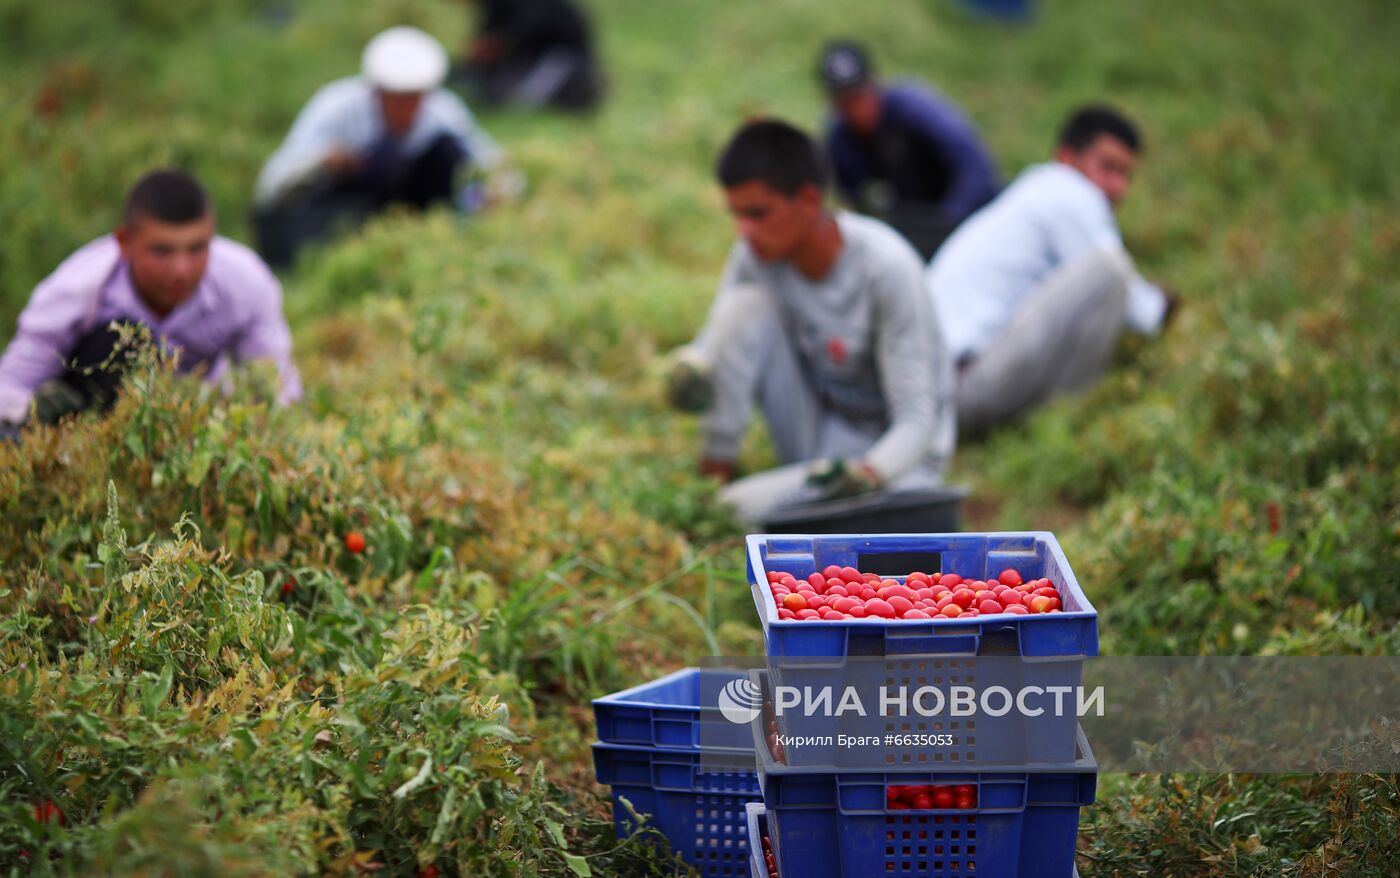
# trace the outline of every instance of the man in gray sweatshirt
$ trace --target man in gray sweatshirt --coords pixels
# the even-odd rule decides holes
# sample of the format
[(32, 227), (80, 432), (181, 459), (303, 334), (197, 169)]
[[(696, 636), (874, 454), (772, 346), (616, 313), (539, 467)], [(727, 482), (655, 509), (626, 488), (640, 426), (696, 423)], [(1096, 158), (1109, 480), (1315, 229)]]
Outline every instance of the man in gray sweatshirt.
[[(669, 380), (672, 402), (680, 408), (704, 412), (701, 472), (729, 482), (720, 495), (747, 521), (760, 522), (780, 507), (889, 489), (929, 488), (939, 483), (952, 455), (956, 435), (952, 361), (922, 285), (920, 257), (898, 233), (877, 220), (826, 208), (826, 173), (816, 145), (805, 133), (783, 122), (762, 119), (743, 126), (721, 154), (716, 172), (739, 233), (705, 326), (694, 341), (676, 353)], [(761, 409), (783, 466), (733, 481), (740, 444), (755, 403)]]

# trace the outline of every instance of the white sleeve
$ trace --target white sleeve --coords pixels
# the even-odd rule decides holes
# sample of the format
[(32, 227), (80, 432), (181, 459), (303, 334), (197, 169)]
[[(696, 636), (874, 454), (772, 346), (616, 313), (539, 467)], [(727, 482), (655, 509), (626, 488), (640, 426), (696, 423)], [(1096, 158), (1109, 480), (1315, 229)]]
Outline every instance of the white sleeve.
[(320, 90), (299, 113), (285, 141), (264, 165), (257, 180), (256, 202), (264, 206), (274, 204), (290, 191), (318, 172), (323, 162), (335, 147), (342, 145), (347, 139), (342, 122), (348, 109), (354, 111), (348, 101), (349, 93), (332, 85)]
[[(1051, 251), (1056, 263), (1062, 264), (1092, 250), (1107, 249), (1119, 252), (1132, 264), (1131, 257), (1127, 252), (1107, 199), (1086, 191), (1069, 194), (1057, 200), (1055, 214), (1046, 225), (1049, 230)], [(1126, 324), (1140, 334), (1154, 334), (1159, 330), (1166, 311), (1166, 298), (1160, 289), (1146, 280), (1134, 269), (1130, 278), (1126, 308)]]
[(502, 163), (503, 151), (493, 138), (480, 126), (466, 104), (452, 92), (441, 89), (432, 95), (434, 115), (439, 124), (458, 139), (466, 151), (471, 162), (486, 171), (494, 170)]

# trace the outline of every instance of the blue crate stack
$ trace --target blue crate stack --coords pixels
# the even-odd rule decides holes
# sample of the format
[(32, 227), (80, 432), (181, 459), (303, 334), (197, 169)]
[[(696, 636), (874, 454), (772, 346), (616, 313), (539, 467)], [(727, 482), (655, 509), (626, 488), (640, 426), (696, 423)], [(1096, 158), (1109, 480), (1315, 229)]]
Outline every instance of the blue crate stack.
[[(853, 657), (868, 663), (885, 681), (941, 684), (978, 673), (983, 684), (1078, 685), (1084, 658), (1098, 654), (1097, 613), (1084, 595), (1053, 534), (1029, 534), (757, 535), (748, 537), (748, 577), (764, 633), (767, 670), (758, 672), (693, 667), (593, 702), (600, 743), (593, 745), (598, 781), (610, 786), (619, 837), (636, 830), (635, 810), (666, 836), (676, 851), (706, 878), (768, 878), (758, 832), (769, 835), (779, 873), (787, 878), (867, 878), (874, 875), (940, 878), (1072, 878), (1080, 809), (1094, 801), (1097, 777), (1092, 753), (1075, 718), (979, 720), (978, 726), (914, 718), (800, 716), (777, 718), (784, 734), (814, 735), (947, 732), (954, 742), (945, 748), (890, 748), (885, 766), (833, 764), (829, 750), (806, 761), (802, 752), (790, 749), (779, 763), (769, 749), (764, 716), (749, 726), (732, 724), (718, 708), (723, 688), (751, 678), (760, 685), (824, 686), (847, 677)], [(833, 564), (905, 578), (887, 567), (958, 573), (967, 579), (986, 579), (1012, 567), (1026, 579), (1049, 578), (1061, 595), (1061, 613), (930, 621), (860, 619), (838, 622), (780, 621), (767, 582), (768, 571), (786, 571), (800, 578)], [(885, 792), (890, 785), (960, 784), (976, 787), (976, 808), (918, 811), (889, 809)]]

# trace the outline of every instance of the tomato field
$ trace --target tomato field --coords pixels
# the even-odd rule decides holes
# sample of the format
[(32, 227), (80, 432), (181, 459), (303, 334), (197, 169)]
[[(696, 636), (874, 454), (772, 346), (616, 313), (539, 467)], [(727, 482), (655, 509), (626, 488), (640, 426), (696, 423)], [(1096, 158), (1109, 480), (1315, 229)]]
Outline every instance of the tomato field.
[[(1400, 646), (1400, 164), (1395, 163), (1400, 81), (1392, 56), (1400, 8), (1385, 2), (1047, 2), (1029, 25), (977, 22), (950, 1), (902, 0), (862, 7), (818, 0), (591, 0), (608, 68), (610, 99), (598, 115), (480, 114), (531, 183), (524, 198), (479, 217), (393, 215), (309, 256), (282, 282), (307, 398), (292, 409), (269, 408), (268, 374), (252, 369), (229, 398), (144, 359), (112, 416), (38, 430), (0, 450), (0, 875), (685, 875), (664, 847), (615, 840), (608, 801), (590, 773), (591, 699), (714, 655), (758, 655), (763, 644), (744, 570), (743, 530), (714, 504), (714, 485), (695, 474), (696, 422), (667, 410), (657, 363), (703, 320), (733, 233), (710, 175), (716, 151), (740, 120), (764, 111), (813, 127), (822, 116), (815, 52), (829, 35), (854, 33), (876, 46), (884, 69), (928, 78), (969, 110), (1008, 175), (1047, 156), (1056, 122), (1078, 102), (1109, 98), (1138, 118), (1148, 139), (1143, 166), (1119, 219), (1142, 271), (1180, 290), (1184, 309), (1160, 343), (1125, 342), (1107, 381), (957, 454), (952, 478), (971, 487), (970, 528), (1054, 530), (1097, 609), (1104, 654), (1396, 655)], [(0, 0), (0, 339), (7, 340), (32, 287), (70, 252), (115, 225), (123, 192), (145, 168), (186, 165), (210, 186), (223, 234), (247, 241), (253, 178), (317, 86), (354, 71), (365, 38), (390, 24), (415, 23), (457, 46), (469, 31), (470, 6), (441, 0), (40, 3)], [(1080, 832), (1078, 868), (1083, 877), (1400, 875), (1400, 783), (1392, 776), (1105, 775)], [(991, 612), (1052, 595), (1009, 580), (898, 597), (910, 612)], [(741, 463), (750, 471), (773, 462), (757, 428)], [(796, 582), (782, 587), (789, 612), (811, 612)]]

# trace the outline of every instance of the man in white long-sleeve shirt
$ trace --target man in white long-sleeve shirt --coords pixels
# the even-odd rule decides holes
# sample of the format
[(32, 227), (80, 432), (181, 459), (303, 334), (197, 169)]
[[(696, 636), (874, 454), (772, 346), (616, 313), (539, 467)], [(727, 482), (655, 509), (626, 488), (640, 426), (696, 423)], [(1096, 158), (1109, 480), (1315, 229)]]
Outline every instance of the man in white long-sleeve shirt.
[(739, 447), (755, 403), (761, 408), (783, 466), (732, 482), (720, 495), (746, 520), (757, 523), (782, 506), (891, 488), (926, 488), (938, 484), (952, 454), (955, 438), (951, 361), (921, 282), (919, 256), (898, 233), (878, 220), (825, 208), (825, 171), (816, 146), (806, 134), (780, 121), (764, 120), (748, 124), (735, 135), (720, 157), (717, 174), (740, 237), (731, 253), (715, 303), (699, 336), (679, 353), (671, 376), (673, 401), (682, 408), (704, 409), (702, 471), (727, 481), (734, 476)]
[(461, 168), (467, 162), (487, 172), (499, 165), (502, 151), (478, 125), (463, 101), (441, 86), (448, 69), (447, 53), (434, 37), (412, 27), (395, 27), (376, 36), (365, 49), (361, 75), (336, 81), (320, 89), (298, 116), (286, 140), (264, 166), (257, 181), (255, 222), (260, 252), (275, 267), (290, 265), (301, 245), (325, 236), (337, 222), (353, 225), (390, 204), (398, 203), (421, 209), (438, 202), (460, 202), (458, 207), (471, 208), (472, 191), (463, 191)]
[(1139, 275), (1126, 252), (1113, 213), (1126, 193), (1142, 146), (1133, 123), (1111, 108), (1089, 105), (1072, 114), (1061, 131), (1053, 162), (1028, 167), (999, 197), (967, 220), (948, 240), (929, 265), (924, 277), (958, 367), (957, 402), (959, 428), (967, 435), (1012, 420), (1060, 392), (1073, 392), (1091, 385), (1101, 375), (1124, 328), (1147, 335), (1158, 334), (1174, 307), (1175, 300)]

